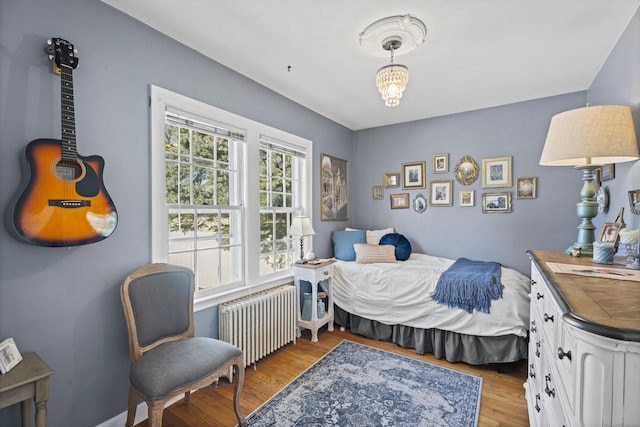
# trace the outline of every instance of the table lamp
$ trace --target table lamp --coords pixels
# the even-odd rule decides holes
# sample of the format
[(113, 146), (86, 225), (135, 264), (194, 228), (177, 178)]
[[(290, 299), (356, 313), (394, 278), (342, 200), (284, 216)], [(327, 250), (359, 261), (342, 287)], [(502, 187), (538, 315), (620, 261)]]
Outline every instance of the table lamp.
[(590, 220), (598, 214), (598, 204), (594, 197), (596, 192), (593, 182), (596, 170), (605, 164), (618, 163), (636, 160), (640, 157), (630, 107), (622, 105), (605, 105), (601, 106), (589, 106), (560, 113), (552, 118), (539, 164), (547, 166), (573, 166), (582, 172), (583, 185), (580, 193), (581, 201), (577, 203), (577, 216), (582, 220), (578, 226), (578, 237), (576, 242), (565, 251), (570, 254), (572, 249), (580, 248), (582, 254), (592, 256), (595, 226)]
[(315, 234), (309, 217), (303, 216), (298, 216), (293, 218), (289, 230), (289, 235), (293, 237), (299, 237), (300, 241), (300, 256), (299, 261), (296, 261), (296, 263), (304, 263), (304, 256), (303, 245), (304, 237), (309, 236)]

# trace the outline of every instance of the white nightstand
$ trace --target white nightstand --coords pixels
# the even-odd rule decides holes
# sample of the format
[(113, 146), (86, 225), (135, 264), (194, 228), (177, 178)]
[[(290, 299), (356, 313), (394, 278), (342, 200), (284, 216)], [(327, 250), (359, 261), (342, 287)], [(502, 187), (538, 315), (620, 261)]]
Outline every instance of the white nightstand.
[[(296, 287), (297, 297), (297, 325), (311, 330), (312, 334), (311, 342), (317, 342), (317, 332), (319, 328), (328, 323), (328, 330), (333, 332), (333, 325), (334, 317), (332, 287), (333, 269), (334, 259), (317, 264), (294, 264), (294, 283)], [(312, 304), (311, 311), (311, 321), (302, 320), (301, 316), (300, 281), (302, 280), (311, 283), (311, 300)], [(320, 318), (317, 317), (318, 287), (327, 294), (327, 302), (324, 315)], [(326, 281), (324, 284), (320, 285), (322, 281)], [(300, 336), (300, 330), (298, 330), (298, 336)]]

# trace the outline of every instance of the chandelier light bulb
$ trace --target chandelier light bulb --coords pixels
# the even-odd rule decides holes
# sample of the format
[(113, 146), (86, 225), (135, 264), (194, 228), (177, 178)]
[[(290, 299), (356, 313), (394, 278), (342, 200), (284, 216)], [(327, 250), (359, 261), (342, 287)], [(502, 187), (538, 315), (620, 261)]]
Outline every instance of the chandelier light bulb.
[(376, 85), (387, 107), (394, 107), (398, 105), (408, 82), (409, 75), (407, 66), (391, 64), (378, 70), (376, 78)]

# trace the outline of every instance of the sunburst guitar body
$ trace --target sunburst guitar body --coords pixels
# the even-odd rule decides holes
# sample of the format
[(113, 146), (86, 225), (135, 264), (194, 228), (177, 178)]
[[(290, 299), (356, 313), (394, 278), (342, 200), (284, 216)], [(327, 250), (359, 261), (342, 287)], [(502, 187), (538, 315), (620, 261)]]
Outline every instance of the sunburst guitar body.
[(73, 93), (72, 71), (77, 65), (77, 58), (72, 45), (67, 41), (53, 38), (49, 52), (61, 75), (62, 133), (62, 140), (38, 139), (30, 142), (25, 149), (27, 172), (26, 184), (16, 200), (12, 217), (14, 230), (18, 237), (30, 243), (45, 246), (71, 246), (87, 244), (101, 241), (112, 234), (117, 224), (117, 211), (104, 185), (102, 177), (105, 161), (99, 156), (79, 156), (76, 149), (75, 120)]

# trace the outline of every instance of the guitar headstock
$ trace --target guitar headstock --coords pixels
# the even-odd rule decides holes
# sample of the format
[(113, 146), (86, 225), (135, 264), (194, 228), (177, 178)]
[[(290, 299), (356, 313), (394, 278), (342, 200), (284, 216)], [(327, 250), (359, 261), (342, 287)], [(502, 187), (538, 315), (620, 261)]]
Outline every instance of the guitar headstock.
[(55, 65), (58, 69), (62, 67), (66, 67), (74, 70), (78, 65), (78, 60), (77, 51), (71, 43), (61, 38), (53, 38), (47, 41), (47, 45), (46, 50), (51, 60), (54, 60)]

